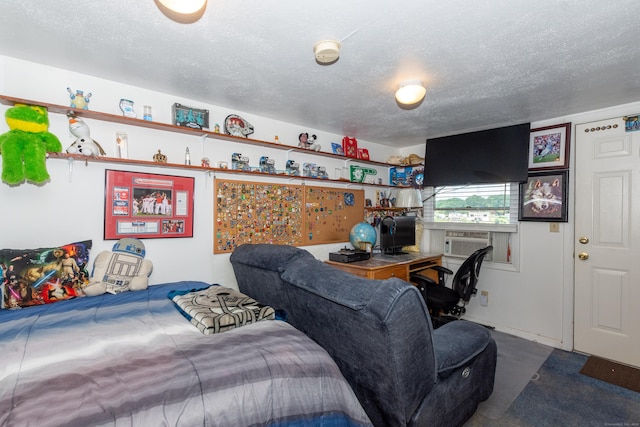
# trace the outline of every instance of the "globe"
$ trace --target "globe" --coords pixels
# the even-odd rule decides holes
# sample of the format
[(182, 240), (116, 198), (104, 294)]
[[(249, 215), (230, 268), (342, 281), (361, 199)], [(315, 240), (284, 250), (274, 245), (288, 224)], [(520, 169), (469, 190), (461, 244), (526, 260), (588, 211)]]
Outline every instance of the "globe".
[(351, 229), (349, 239), (350, 237), (350, 242), (353, 247), (358, 250), (371, 250), (375, 245), (377, 237), (376, 231), (372, 225), (364, 221), (357, 224)]

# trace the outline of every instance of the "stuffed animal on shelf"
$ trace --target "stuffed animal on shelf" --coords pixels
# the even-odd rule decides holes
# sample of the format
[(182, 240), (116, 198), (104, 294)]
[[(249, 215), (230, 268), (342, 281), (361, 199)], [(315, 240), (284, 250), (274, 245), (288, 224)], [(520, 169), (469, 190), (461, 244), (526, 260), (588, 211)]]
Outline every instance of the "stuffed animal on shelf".
[(42, 184), (50, 178), (46, 168), (46, 161), (47, 152), (62, 152), (62, 145), (58, 138), (48, 131), (49, 123), (47, 108), (40, 106), (21, 104), (16, 104), (5, 112), (5, 118), (10, 130), (0, 136), (0, 153), (2, 157), (2, 180), (10, 185), (17, 185), (27, 180), (36, 184)]
[(297, 147), (316, 151), (320, 151), (321, 145), (316, 142), (317, 136), (312, 134), (311, 137), (308, 133), (304, 132), (299, 134), (299, 143)]
[(114, 244), (112, 251), (102, 251), (95, 260), (91, 278), (83, 290), (86, 295), (93, 296), (109, 293), (115, 294), (131, 290), (145, 290), (148, 286), (148, 279), (153, 269), (152, 261), (144, 259), (146, 253), (144, 243), (138, 239), (130, 238), (123, 238)]
[(66, 149), (67, 153), (74, 154), (78, 154), (88, 156), (92, 156), (105, 155), (106, 153), (97, 141), (93, 140), (90, 136), (90, 130), (87, 124), (82, 119), (75, 117), (69, 117), (69, 129), (72, 135), (76, 136), (76, 140)]

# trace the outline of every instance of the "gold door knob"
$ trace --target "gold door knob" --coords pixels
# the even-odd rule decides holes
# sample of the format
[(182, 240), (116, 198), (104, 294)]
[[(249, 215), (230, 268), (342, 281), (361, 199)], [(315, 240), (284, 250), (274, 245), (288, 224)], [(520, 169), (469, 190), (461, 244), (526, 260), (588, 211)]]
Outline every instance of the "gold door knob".
[(587, 260), (589, 258), (589, 254), (584, 252), (582, 252), (578, 254), (578, 258), (581, 260)]
[(586, 237), (583, 236), (579, 238), (579, 242), (582, 244), (587, 244), (589, 243), (589, 239)]

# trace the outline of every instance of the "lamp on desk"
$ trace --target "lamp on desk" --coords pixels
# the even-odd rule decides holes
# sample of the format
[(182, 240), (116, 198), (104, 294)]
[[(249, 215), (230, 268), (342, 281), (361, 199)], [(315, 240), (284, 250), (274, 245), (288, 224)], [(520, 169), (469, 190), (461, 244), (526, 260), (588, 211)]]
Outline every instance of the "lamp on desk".
[(418, 208), (423, 206), (421, 190), (415, 189), (406, 188), (398, 190), (396, 199), (395, 206), (401, 208)]

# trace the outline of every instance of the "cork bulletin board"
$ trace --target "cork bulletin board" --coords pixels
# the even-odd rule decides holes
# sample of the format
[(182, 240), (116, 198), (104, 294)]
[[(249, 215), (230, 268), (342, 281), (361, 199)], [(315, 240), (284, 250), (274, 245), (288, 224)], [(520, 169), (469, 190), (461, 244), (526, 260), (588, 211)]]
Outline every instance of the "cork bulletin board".
[(239, 245), (245, 243), (266, 243), (302, 246), (347, 241), (350, 229), (357, 223), (363, 220), (364, 212), (364, 191), (348, 189), (299, 185), (224, 180), (218, 179), (215, 181), (214, 216), (214, 253), (230, 253)]
[(364, 191), (339, 188), (304, 186), (305, 201), (303, 245), (323, 244), (347, 241), (351, 227), (364, 220)]

